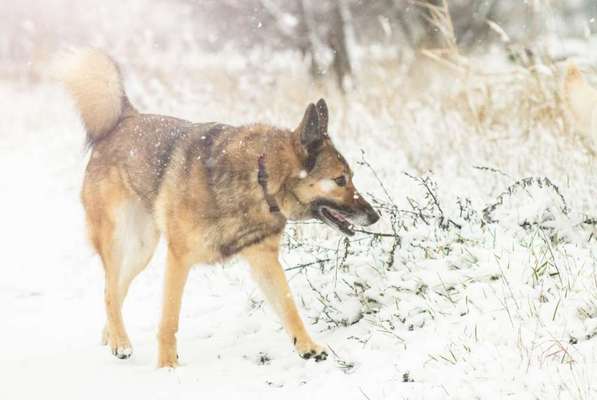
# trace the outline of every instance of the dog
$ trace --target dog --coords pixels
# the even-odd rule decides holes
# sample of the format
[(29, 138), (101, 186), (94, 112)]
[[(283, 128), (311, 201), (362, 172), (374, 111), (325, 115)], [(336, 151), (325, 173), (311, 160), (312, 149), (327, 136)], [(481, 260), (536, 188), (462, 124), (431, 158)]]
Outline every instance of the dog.
[(571, 113), (579, 131), (583, 134), (584, 141), (589, 149), (595, 154), (597, 147), (597, 90), (592, 87), (585, 79), (583, 75), (576, 65), (569, 63), (566, 69), (563, 85), (563, 94), (567, 107)]
[(326, 360), (326, 350), (314, 341), (305, 328), (292, 296), (282, 267), (278, 259), (281, 237), (288, 220), (318, 219), (345, 235), (354, 235), (353, 225), (367, 226), (374, 223), (381, 217), (354, 187), (350, 165), (334, 146), (328, 134), (328, 107), (323, 99), (309, 105), (295, 130), (283, 129), (260, 123), (242, 126), (232, 126), (220, 123), (194, 123), (174, 117), (139, 113), (125, 94), (119, 67), (108, 55), (98, 49), (80, 49), (63, 58), (59, 78), (72, 96), (85, 128), (91, 152), (84, 178), (81, 195), (91, 244), (100, 256), (105, 271), (105, 305), (107, 319), (102, 338), (117, 358), (126, 359), (132, 355), (132, 348), (124, 324), (121, 310), (131, 282), (148, 264), (161, 235), (167, 239), (167, 260), (161, 319), (158, 334), (158, 367), (175, 367), (179, 364), (176, 343), (183, 290), (191, 265), (217, 263), (238, 255), (247, 261), (259, 287), (281, 321), (299, 355), (305, 359)]

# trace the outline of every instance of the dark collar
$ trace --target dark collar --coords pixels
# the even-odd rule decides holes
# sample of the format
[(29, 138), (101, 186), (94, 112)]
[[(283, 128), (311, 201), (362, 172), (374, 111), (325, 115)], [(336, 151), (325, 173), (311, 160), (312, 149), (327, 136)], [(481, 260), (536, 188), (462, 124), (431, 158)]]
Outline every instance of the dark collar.
[(275, 199), (272, 195), (268, 193), (267, 186), (267, 182), (268, 176), (265, 167), (265, 159), (263, 153), (258, 160), (258, 174), (257, 178), (258, 182), (261, 187), (266, 201), (269, 207), (269, 211), (272, 213), (277, 213), (281, 211)]

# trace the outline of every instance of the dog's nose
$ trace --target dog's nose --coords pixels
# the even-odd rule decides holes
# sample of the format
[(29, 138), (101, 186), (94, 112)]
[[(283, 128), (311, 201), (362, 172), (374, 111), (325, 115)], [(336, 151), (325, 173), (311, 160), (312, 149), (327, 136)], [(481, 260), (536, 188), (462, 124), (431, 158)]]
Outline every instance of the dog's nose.
[(380, 214), (376, 212), (372, 207), (371, 209), (367, 214), (368, 220), (370, 225), (375, 224), (380, 218)]
[(366, 222), (367, 220), (366, 226), (371, 225), (377, 222), (380, 218), (380, 214), (377, 212), (375, 210), (368, 202), (364, 202), (362, 210), (364, 211), (363, 213), (366, 217)]
[[(361, 216), (361, 224), (365, 226), (371, 225), (375, 223), (380, 219), (380, 215), (375, 210), (364, 198), (357, 194), (357, 201), (359, 212)], [(366, 223), (362, 220), (366, 219)]]

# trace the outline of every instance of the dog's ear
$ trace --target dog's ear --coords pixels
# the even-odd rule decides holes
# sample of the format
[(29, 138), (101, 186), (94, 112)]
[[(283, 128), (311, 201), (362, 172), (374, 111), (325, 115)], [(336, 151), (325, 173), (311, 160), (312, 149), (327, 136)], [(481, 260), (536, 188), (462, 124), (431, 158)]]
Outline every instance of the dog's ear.
[(303, 146), (307, 153), (309, 153), (317, 149), (323, 140), (323, 136), (321, 132), (319, 114), (315, 106), (312, 102), (307, 108), (301, 122), (294, 133), (299, 135), (301, 145)]
[(316, 104), (316, 107), (319, 119), (319, 126), (320, 134), (323, 136), (327, 135), (328, 131), (328, 108), (325, 101), (322, 97)]

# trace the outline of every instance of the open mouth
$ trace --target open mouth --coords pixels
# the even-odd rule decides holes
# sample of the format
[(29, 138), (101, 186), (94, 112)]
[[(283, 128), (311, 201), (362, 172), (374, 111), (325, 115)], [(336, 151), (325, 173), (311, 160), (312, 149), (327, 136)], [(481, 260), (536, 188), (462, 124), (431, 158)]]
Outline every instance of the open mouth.
[(352, 225), (348, 220), (344, 213), (331, 207), (326, 205), (322, 205), (317, 209), (317, 213), (321, 220), (328, 225), (338, 230), (347, 236), (353, 236), (355, 232), (351, 229)]

